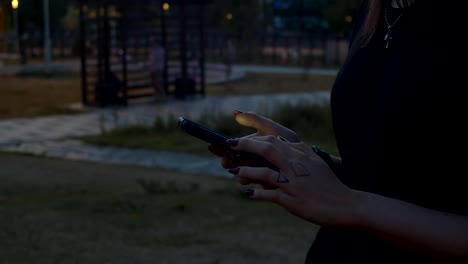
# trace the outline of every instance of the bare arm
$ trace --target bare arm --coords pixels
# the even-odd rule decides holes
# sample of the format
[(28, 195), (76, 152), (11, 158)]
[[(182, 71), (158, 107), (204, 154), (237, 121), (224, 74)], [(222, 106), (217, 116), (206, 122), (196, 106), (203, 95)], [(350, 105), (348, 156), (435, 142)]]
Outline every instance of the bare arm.
[[(357, 199), (357, 207), (356, 214), (359, 220), (357, 226), (361, 230), (378, 236), (384, 239), (389, 240), (399, 245), (427, 254), (429, 251), (433, 257), (440, 257), (453, 256), (453, 262), (466, 262), (468, 259), (468, 217), (446, 213), (429, 209), (402, 201), (371, 193), (355, 191)], [(341, 157), (330, 155), (331, 159), (336, 165), (341, 166)]]
[(455, 262), (462, 262), (466, 263), (468, 260), (468, 217), (464, 216), (440, 212), (422, 207), (399, 200), (394, 199), (375, 194), (358, 191), (354, 191), (356, 199), (356, 204), (357, 228), (391, 241), (409, 249), (418, 251), (426, 255), (429, 254), (435, 257), (440, 257), (446, 260), (448, 256)]
[(282, 206), (292, 213), (308, 221), (322, 226), (354, 228), (391, 242), (411, 251), (435, 258), (443, 259), (443, 263), (468, 263), (468, 216), (451, 214), (426, 208), (400, 200), (372, 193), (352, 189), (341, 182), (322, 158), (318, 156), (311, 147), (303, 143), (290, 143), (271, 136), (244, 138), (229, 143), (233, 148), (250, 152), (261, 155), (281, 169), (279, 173), (267, 168), (241, 167), (234, 171), (238, 177), (241, 184), (253, 181), (269, 184), (278, 188), (268, 190), (257, 188), (250, 192), (252, 198), (270, 201)]

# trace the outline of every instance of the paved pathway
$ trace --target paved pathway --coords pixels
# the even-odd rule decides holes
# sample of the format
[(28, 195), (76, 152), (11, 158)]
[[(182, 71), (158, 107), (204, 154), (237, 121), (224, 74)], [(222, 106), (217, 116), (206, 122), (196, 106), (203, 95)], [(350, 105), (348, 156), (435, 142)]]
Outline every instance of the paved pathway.
[[(157, 117), (161, 118), (167, 122), (172, 122), (177, 126), (177, 117), (182, 116), (192, 119), (196, 119), (204, 115), (229, 114), (236, 109), (266, 114), (275, 109), (279, 104), (318, 103), (327, 103), (329, 98), (329, 92), (315, 92), (317, 93), (260, 95), (228, 97), (218, 96), (195, 97), (184, 100), (171, 100), (167, 103), (155, 104), (141, 99), (125, 107), (98, 109), (88, 109), (89, 111), (82, 114), (64, 115), (34, 118), (24, 118), (0, 121), (0, 150), (63, 158), (122, 164), (130, 164), (179, 170), (190, 173), (203, 173), (220, 176), (229, 175), (220, 167), (218, 158), (201, 157), (187, 154), (145, 150), (132, 150), (128, 149), (90, 146), (83, 143), (76, 139), (82, 136), (95, 135), (120, 127), (133, 124), (152, 125)], [(277, 67), (242, 66), (246, 72), (272, 72), (279, 71)], [(296, 73), (304, 73), (303, 69), (290, 69), (283, 68), (281, 72)], [(336, 74), (336, 72), (324, 70), (321, 74)]]

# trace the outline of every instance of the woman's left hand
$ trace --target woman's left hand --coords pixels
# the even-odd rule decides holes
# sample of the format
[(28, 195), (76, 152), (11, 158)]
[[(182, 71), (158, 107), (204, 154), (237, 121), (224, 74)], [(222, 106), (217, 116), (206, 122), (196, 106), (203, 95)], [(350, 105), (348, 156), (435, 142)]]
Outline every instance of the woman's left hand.
[(228, 170), (238, 177), (239, 182), (244, 185), (256, 182), (276, 186), (278, 189), (268, 190), (260, 188), (248, 191), (252, 198), (273, 202), (283, 207), (293, 214), (313, 223), (326, 226), (351, 226), (357, 224), (358, 219), (355, 215), (355, 204), (354, 191), (342, 183), (324, 161), (313, 151), (311, 147), (303, 143), (291, 143), (274, 136), (259, 136), (228, 140), (228, 145), (234, 149), (246, 151), (260, 155), (278, 167), (280, 172), (264, 167), (252, 167), (242, 166)]

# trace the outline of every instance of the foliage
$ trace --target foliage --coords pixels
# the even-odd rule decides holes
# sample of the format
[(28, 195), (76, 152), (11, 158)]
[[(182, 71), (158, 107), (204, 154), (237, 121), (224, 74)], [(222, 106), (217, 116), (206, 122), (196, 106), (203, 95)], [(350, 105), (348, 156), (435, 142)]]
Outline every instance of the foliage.
[(354, 24), (354, 20), (360, 1), (361, 0), (330, 0), (323, 8), (323, 13), (325, 17), (326, 17), (330, 24), (331, 31), (339, 35), (348, 36), (351, 32)]
[(69, 30), (74, 30), (78, 28), (79, 26), (79, 10), (78, 8), (71, 5), (68, 5), (66, 13), (62, 20), (62, 22), (65, 28)]
[[(259, 30), (262, 23), (261, 18), (262, 10), (259, 1), (213, 1), (206, 9), (206, 13), (207, 25), (219, 25), (219, 29), (227, 33), (236, 33), (240, 32), (245, 33), (251, 33)], [(228, 13), (232, 14), (232, 20), (227, 18)]]
[[(33, 0), (20, 0), (18, 11), (19, 26), (21, 31), (23, 31), (31, 27), (42, 31), (44, 22), (43, 1)], [(57, 28), (61, 26), (62, 19), (65, 15), (67, 11), (68, 1), (58, 0), (49, 0), (49, 4), (50, 26), (52, 31)]]

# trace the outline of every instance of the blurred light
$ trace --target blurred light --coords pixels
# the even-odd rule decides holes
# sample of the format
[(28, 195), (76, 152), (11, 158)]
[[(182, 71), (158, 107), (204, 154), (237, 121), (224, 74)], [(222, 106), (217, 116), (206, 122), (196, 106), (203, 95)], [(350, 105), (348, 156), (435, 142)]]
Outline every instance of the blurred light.
[(162, 7), (164, 11), (168, 11), (170, 8), (170, 7), (169, 3), (165, 2), (166, 3), (163, 3)]
[(345, 16), (345, 22), (350, 23), (351, 23), (353, 19), (352, 16), (348, 15), (349, 16)]
[(233, 18), (233, 14), (229, 12), (229, 13), (226, 14), (226, 19), (228, 20), (232, 20)]
[(13, 9), (17, 9), (19, 5), (19, 1), (17, 0), (12, 0), (11, 4)]
[(278, 9), (282, 7), (282, 5), (281, 1), (277, 0), (274, 2), (274, 8), (277, 8)]

